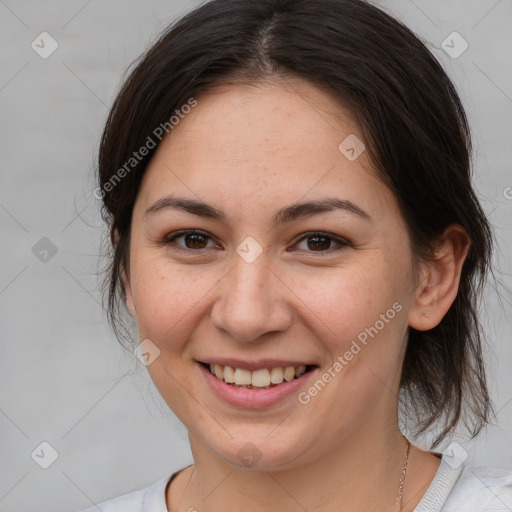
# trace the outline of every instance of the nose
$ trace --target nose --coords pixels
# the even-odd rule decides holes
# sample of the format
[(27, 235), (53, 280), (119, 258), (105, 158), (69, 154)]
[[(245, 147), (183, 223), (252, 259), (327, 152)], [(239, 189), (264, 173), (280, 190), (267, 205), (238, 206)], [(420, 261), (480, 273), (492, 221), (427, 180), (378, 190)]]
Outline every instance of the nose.
[(291, 292), (268, 265), (267, 261), (262, 254), (256, 261), (249, 263), (237, 256), (232, 267), (219, 283), (217, 297), (211, 313), (212, 322), (219, 329), (226, 331), (235, 340), (245, 342), (258, 341), (264, 334), (287, 331), (293, 321), (293, 316), (290, 304), (287, 300)]

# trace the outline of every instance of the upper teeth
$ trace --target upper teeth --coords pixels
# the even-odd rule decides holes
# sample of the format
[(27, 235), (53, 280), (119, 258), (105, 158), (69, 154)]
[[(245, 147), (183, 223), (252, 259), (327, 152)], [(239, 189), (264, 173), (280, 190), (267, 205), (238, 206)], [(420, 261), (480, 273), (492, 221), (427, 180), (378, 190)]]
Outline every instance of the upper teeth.
[(284, 368), (279, 367), (267, 369), (261, 369), (254, 371), (226, 366), (222, 366), (217, 364), (210, 364), (210, 371), (218, 378), (227, 383), (233, 383), (237, 385), (251, 385), (255, 387), (267, 387), (273, 384), (280, 384), (284, 380), (289, 381), (305, 373), (306, 369), (305, 365), (295, 367), (291, 366)]

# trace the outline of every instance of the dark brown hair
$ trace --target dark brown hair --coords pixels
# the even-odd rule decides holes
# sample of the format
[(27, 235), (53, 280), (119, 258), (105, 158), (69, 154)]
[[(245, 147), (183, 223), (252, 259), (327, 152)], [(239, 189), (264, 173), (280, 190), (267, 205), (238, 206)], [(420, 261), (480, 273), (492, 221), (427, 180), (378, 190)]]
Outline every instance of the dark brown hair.
[(381, 177), (394, 193), (410, 230), (412, 250), (416, 257), (427, 258), (437, 237), (453, 222), (465, 228), (472, 245), (463, 267), (457, 298), (438, 326), (424, 333), (411, 328), (401, 379), (402, 401), (408, 414), (414, 414), (416, 433), (424, 433), (432, 426), (442, 427), (433, 443), (434, 447), (462, 422), (475, 437), (492, 414), (483, 364), (478, 304), (490, 265), (493, 240), (491, 229), (471, 185), (471, 136), (465, 112), (452, 82), (426, 46), (410, 29), (378, 8), (361, 0), (213, 0), (200, 6), (170, 26), (136, 64), (114, 102), (103, 133), (99, 155), (99, 185), (103, 201), (102, 216), (110, 227), (110, 258), (105, 282), (109, 320), (120, 342), (130, 335), (119, 314), (126, 298), (120, 272), (128, 267), (131, 219), (134, 203), (146, 168), (158, 145), (119, 179), (119, 171), (133, 156), (133, 152), (146, 145), (148, 138), (190, 100), (230, 77), (257, 83), (278, 76), (300, 77), (327, 91), (349, 109), (359, 124), (371, 159)]

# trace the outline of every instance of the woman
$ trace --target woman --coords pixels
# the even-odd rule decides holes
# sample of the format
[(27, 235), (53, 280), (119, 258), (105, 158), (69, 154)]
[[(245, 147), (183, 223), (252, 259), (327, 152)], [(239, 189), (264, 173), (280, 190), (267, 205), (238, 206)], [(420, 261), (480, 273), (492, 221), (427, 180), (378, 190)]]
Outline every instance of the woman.
[[(463, 465), (467, 453), (457, 443), (443, 456), (434, 449), (460, 426), (466, 426), (474, 437), (491, 417), (492, 409), (487, 391), (476, 306), (491, 258), (492, 231), (470, 184), (471, 141), (466, 117), (454, 87), (438, 63), (411, 31), (379, 9), (359, 0), (216, 0), (204, 4), (174, 24), (142, 58), (120, 91), (105, 127), (99, 155), (99, 188), (113, 248), (109, 277), (109, 317), (120, 340), (126, 332), (118, 318), (124, 304), (137, 323), (140, 344), (136, 350), (165, 401), (187, 428), (195, 463), (143, 489), (98, 505), (103, 512), (248, 511), (473, 511), (512, 510), (512, 472)], [(435, 436), (429, 452), (407, 440), (399, 428), (399, 407), (413, 430)]]

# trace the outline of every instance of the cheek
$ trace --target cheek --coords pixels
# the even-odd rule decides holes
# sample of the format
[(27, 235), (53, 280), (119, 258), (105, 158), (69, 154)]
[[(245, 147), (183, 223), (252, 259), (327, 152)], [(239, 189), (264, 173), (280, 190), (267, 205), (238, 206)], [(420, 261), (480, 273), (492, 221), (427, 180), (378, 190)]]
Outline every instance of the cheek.
[(184, 266), (177, 267), (168, 263), (152, 259), (145, 260), (138, 258), (139, 266), (134, 272), (134, 282), (132, 286), (137, 308), (137, 322), (140, 336), (162, 342), (169, 339), (177, 340), (193, 327), (194, 320), (201, 312), (208, 299), (208, 291), (213, 288), (218, 279), (210, 272), (199, 272), (199, 266), (188, 268)]
[[(337, 354), (346, 350), (351, 341), (378, 322), (377, 327), (382, 327), (381, 314), (385, 315), (385, 320), (396, 318), (396, 305), (394, 310), (392, 304), (401, 303), (402, 293), (401, 294), (402, 283), (395, 280), (384, 263), (375, 259), (368, 265), (348, 265), (343, 268), (338, 268), (328, 273), (324, 270), (308, 276), (296, 276), (291, 287), (304, 304), (301, 309), (305, 318), (324, 344), (329, 345), (330, 352)], [(388, 331), (391, 322), (387, 322), (381, 332)]]
[(328, 351), (330, 357), (324, 370), (332, 376), (332, 383), (324, 397), (324, 403), (338, 412), (334, 415), (337, 421), (342, 421), (347, 411), (351, 411), (356, 415), (366, 415), (369, 404), (376, 404), (385, 391), (393, 388), (404, 337), (407, 325), (406, 307), (401, 289), (404, 283), (393, 279), (386, 266), (374, 264), (369, 268), (347, 268), (303, 288), (297, 295), (308, 298), (304, 300), (307, 307), (303, 320), (309, 323), (309, 329), (314, 333), (319, 345)]

